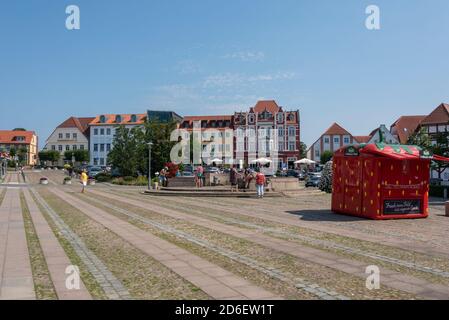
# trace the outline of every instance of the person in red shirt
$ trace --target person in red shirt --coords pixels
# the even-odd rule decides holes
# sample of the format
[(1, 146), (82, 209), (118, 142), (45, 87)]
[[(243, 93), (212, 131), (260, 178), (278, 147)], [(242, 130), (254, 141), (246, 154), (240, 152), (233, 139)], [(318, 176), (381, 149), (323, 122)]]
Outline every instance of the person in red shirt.
[(258, 198), (263, 198), (264, 196), (264, 191), (266, 180), (266, 179), (265, 175), (261, 172), (260, 171), (259, 167), (256, 171), (257, 171), (256, 178), (256, 186), (257, 194)]

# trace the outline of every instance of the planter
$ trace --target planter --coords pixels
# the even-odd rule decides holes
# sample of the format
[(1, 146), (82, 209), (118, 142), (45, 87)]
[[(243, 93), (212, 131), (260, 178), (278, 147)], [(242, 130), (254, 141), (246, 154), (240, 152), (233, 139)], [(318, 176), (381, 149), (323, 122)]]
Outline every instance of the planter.
[(92, 186), (96, 184), (96, 181), (92, 179), (93, 180), (88, 180), (88, 185), (92, 185)]
[(49, 181), (45, 179), (46, 180), (40, 180), (40, 184), (44, 185), (48, 185)]
[(70, 180), (64, 180), (63, 183), (65, 185), (71, 185), (72, 183), (72, 181)]

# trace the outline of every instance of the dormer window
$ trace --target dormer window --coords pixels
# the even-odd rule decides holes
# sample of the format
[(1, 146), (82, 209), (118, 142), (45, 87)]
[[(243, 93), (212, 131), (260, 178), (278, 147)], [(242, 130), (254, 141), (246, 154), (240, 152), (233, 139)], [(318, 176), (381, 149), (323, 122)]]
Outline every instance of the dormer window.
[(100, 123), (105, 123), (106, 121), (106, 117), (103, 115), (101, 115), (100, 118)]
[(254, 123), (255, 117), (254, 119), (254, 114), (250, 114), (249, 117), (249, 121), (250, 123)]
[(282, 113), (278, 113), (277, 116), (277, 121), (279, 122), (283, 122), (283, 114)]
[(293, 114), (289, 114), (288, 119), (290, 121), (294, 121), (294, 115)]
[(120, 115), (116, 115), (115, 120), (116, 123), (121, 123), (122, 121), (122, 117)]
[(137, 116), (135, 115), (131, 115), (131, 119), (130, 122), (135, 123), (137, 122)]

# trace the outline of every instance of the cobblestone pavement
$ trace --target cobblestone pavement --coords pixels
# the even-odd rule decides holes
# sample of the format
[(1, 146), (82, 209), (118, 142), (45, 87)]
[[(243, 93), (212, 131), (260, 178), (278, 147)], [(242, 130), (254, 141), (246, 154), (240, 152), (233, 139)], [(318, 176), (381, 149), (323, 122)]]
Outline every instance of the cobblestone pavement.
[[(442, 205), (438, 203), (430, 204), (430, 218), (418, 220), (371, 221), (330, 213), (330, 196), (311, 190), (303, 190), (288, 197), (268, 199), (227, 199), (168, 197), (160, 198), (139, 194), (139, 188), (117, 187), (99, 184), (88, 188), (87, 199), (90, 203), (83, 202), (81, 197), (74, 197), (72, 192), (79, 192), (80, 188), (75, 182), (73, 186), (62, 186), (63, 172), (44, 172), (50, 180), (50, 185), (43, 187), (85, 214), (134, 246), (158, 261), (214, 298), (282, 298), (231, 273), (191, 252), (137, 227), (138, 223), (147, 225), (161, 233), (170, 235), (236, 262), (297, 289), (319, 299), (348, 299), (348, 295), (342, 295), (337, 288), (328, 289), (325, 284), (301, 278), (243, 254), (201, 235), (199, 228), (194, 232), (143, 215), (131, 208), (136, 207), (214, 231), (261, 246), (273, 252), (281, 252), (295, 258), (361, 278), (364, 284), (366, 277), (366, 259), (385, 263), (392, 268), (380, 266), (382, 285), (424, 299), (449, 299), (449, 289), (442, 279), (449, 279), (449, 271), (446, 264), (440, 268), (438, 264), (419, 263), (408, 257), (368, 250), (362, 245), (357, 245), (357, 239), (374, 244), (378, 243), (411, 254), (419, 254), (427, 257), (428, 261), (445, 261), (449, 259), (449, 219), (443, 216)], [(354, 240), (348, 244), (317, 237), (312, 232), (325, 233)], [(441, 279), (441, 284), (401, 272), (400, 267)], [(29, 184), (36, 184), (42, 173), (35, 172), (26, 174)], [(293, 227), (311, 231), (304, 234), (295, 232)], [(31, 187), (32, 193), (40, 203), (39, 194)], [(231, 286), (222, 280), (233, 277)], [(18, 182), (20, 177), (16, 176), (7, 181)], [(41, 204), (47, 211), (51, 211), (51, 207)]]

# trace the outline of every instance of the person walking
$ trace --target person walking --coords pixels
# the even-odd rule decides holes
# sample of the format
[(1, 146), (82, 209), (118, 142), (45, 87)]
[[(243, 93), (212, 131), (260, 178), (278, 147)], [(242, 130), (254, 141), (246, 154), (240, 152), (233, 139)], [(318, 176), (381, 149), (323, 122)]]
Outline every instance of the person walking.
[(83, 187), (82, 188), (81, 194), (82, 193), (86, 192), (85, 191), (85, 189), (87, 185), (88, 180), (88, 176), (86, 172), (86, 170), (83, 170), (81, 174), (81, 182)]
[(264, 191), (266, 180), (266, 179), (265, 175), (261, 172), (260, 173), (260, 169), (257, 169), (256, 178), (256, 186), (257, 194), (258, 198), (263, 198), (264, 196)]

